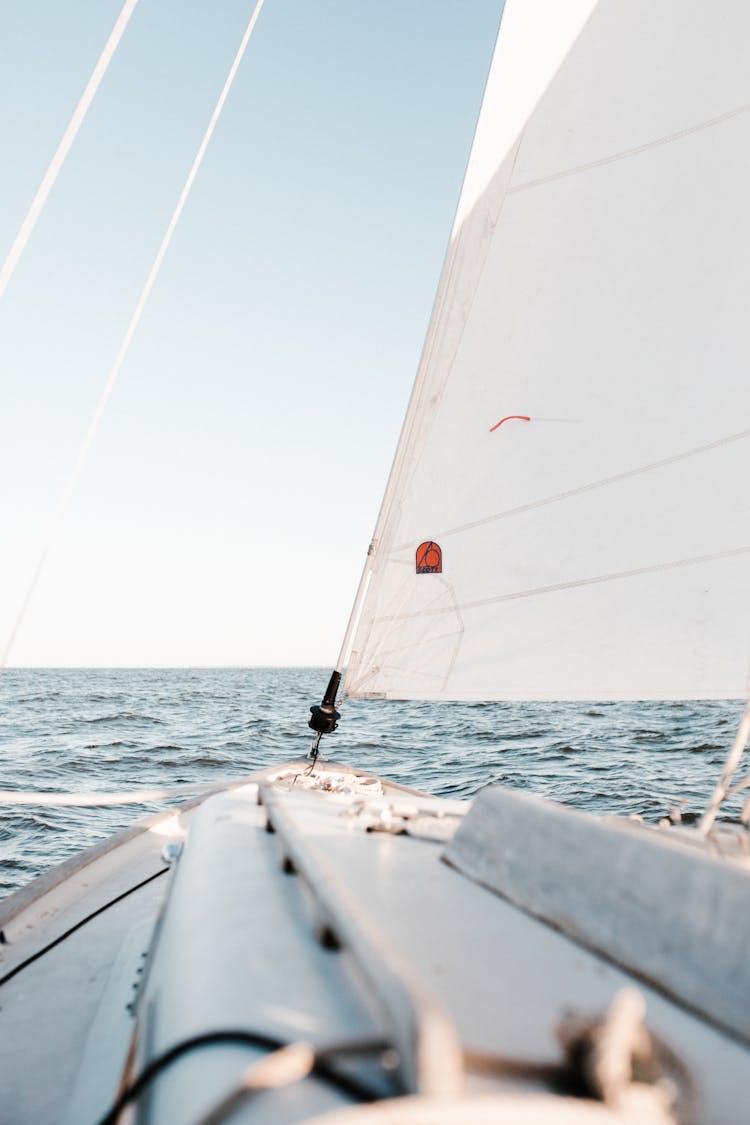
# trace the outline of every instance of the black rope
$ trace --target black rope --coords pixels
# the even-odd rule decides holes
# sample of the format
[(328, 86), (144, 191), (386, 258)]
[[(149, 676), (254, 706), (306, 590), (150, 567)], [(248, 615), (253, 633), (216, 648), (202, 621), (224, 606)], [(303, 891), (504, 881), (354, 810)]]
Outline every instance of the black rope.
[[(126, 1106), (137, 1100), (154, 1079), (173, 1063), (187, 1054), (202, 1047), (220, 1044), (235, 1044), (259, 1047), (271, 1051), (292, 1045), (292, 1042), (264, 1033), (232, 1029), (208, 1032), (190, 1037), (177, 1043), (150, 1062), (136, 1079), (122, 1093), (97, 1125), (115, 1125), (120, 1114)], [(388, 1042), (379, 1041), (344, 1043), (314, 1050), (314, 1061), (311, 1074), (350, 1097), (365, 1102), (377, 1100), (380, 1094), (360, 1081), (333, 1068), (328, 1061), (329, 1056), (379, 1052), (388, 1048)]]
[(0, 986), (9, 981), (24, 969), (62, 942), (93, 919), (132, 894), (169, 871), (171, 867), (164, 867), (123, 892), (87, 915), (50, 942), (20, 963), (6, 974), (0, 978)]

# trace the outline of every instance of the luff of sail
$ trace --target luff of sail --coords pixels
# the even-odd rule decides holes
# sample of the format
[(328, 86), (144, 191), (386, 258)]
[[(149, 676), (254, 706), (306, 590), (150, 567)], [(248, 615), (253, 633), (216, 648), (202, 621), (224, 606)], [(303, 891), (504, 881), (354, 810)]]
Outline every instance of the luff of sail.
[[(344, 688), (353, 697), (496, 699), (726, 698), (745, 694), (750, 616), (750, 525), (745, 517), (750, 445), (750, 340), (745, 302), (750, 286), (750, 82), (743, 46), (750, 35), (750, 8), (739, 0), (725, 0), (718, 6), (664, 2), (508, 0), (418, 376), (377, 525)], [(416, 553), (426, 543), (440, 548), (441, 568), (419, 568)]]

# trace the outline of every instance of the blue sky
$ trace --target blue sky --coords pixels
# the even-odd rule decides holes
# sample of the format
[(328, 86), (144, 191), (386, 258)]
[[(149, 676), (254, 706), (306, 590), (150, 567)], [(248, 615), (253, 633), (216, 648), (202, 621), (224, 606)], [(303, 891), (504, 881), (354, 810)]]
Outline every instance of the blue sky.
[[(117, 665), (332, 664), (336, 658), (419, 357), (499, 21), (500, 0), (319, 0), (268, 0), (10, 661), (20, 665)], [(141, 0), (0, 309), (0, 504), (3, 544), (0, 563), (0, 628), (4, 642), (47, 530), (48, 522), (251, 11), (249, 0)], [(4, 257), (121, 6), (121, 0), (6, 0), (0, 6), (0, 258)]]

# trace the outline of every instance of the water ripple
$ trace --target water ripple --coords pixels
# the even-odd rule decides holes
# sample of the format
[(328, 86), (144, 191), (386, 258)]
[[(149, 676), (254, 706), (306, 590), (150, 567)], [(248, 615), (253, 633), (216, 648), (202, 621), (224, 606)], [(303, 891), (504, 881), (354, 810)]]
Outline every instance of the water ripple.
[[(447, 797), (470, 797), (487, 785), (504, 784), (598, 813), (637, 813), (652, 822), (684, 801), (683, 816), (691, 817), (706, 803), (736, 728), (741, 708), (739, 702), (450, 704), (346, 701), (339, 731), (323, 743), (325, 753), (403, 784)], [(9, 670), (0, 677), (0, 759), (3, 769), (2, 787), (67, 791), (161, 786), (234, 777), (307, 752), (311, 739), (308, 706), (319, 699), (329, 674), (317, 669)], [(46, 868), (162, 806), (148, 802), (136, 807), (108, 809), (0, 809), (0, 895), (15, 889)], [(729, 811), (736, 815), (742, 802), (739, 797)]]

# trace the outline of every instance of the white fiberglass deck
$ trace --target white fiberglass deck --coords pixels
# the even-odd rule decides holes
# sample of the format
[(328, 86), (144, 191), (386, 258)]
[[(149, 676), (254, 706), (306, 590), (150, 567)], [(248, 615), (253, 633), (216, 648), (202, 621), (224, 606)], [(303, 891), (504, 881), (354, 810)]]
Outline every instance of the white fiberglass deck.
[[(745, 1046), (460, 873), (441, 859), (446, 844), (468, 807), (385, 786), (381, 797), (367, 783), (357, 792), (302, 792), (289, 781), (273, 786), (267, 774), (204, 800), (178, 815), (168, 814), (67, 867), (67, 881), (52, 875), (4, 903), (0, 918), (6, 944), (0, 945), (0, 1081), (3, 1124), (95, 1125), (114, 1101), (121, 1086), (176, 1044), (192, 1037), (238, 1030), (283, 1042), (365, 1044), (362, 1055), (340, 1064), (343, 1074), (382, 1099), (421, 1089), (430, 1100), (381, 1103), (375, 1121), (637, 1121), (625, 1106), (616, 1111), (590, 1099), (551, 1096), (562, 1058), (556, 1029), (567, 1013), (601, 1017), (624, 986), (636, 984), (647, 1001), (647, 1024), (689, 1070), (694, 1088), (693, 1120), (720, 1125), (744, 1121), (744, 1085), (750, 1057)], [(259, 1044), (213, 1043), (189, 1051), (159, 1074), (121, 1119), (161, 1125), (195, 1125), (235, 1089), (245, 1067), (265, 1053)], [(236, 1103), (226, 1121), (277, 1124), (359, 1112), (352, 1090), (317, 1075)], [(185, 840), (184, 851), (168, 874), (160, 852), (165, 841)], [(392, 1044), (391, 1067), (382, 1068), (372, 1044)]]

